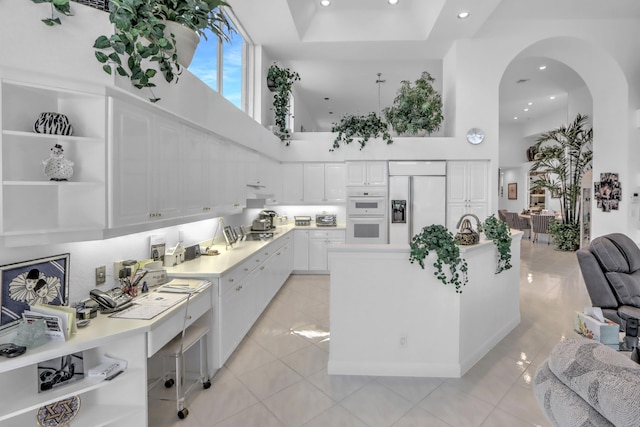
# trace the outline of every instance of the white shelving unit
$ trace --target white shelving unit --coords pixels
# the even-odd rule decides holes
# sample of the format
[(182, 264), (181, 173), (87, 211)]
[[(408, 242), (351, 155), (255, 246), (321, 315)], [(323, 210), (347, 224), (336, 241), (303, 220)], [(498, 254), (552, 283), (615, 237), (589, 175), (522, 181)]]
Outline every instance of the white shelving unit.
[[(0, 87), (2, 97), (0, 147), (2, 162), (0, 169), (1, 179), (2, 217), (0, 221), (0, 234), (4, 236), (36, 236), (45, 233), (78, 232), (99, 233), (105, 226), (106, 211), (105, 188), (105, 94), (81, 92), (70, 89), (49, 87), (2, 79)], [(66, 159), (74, 162), (74, 173), (69, 182), (49, 181), (43, 170), (43, 160), (49, 159), (50, 149), (56, 144), (62, 145)], [(33, 133), (33, 124), (42, 112), (57, 112), (67, 115), (74, 129), (72, 136)]]

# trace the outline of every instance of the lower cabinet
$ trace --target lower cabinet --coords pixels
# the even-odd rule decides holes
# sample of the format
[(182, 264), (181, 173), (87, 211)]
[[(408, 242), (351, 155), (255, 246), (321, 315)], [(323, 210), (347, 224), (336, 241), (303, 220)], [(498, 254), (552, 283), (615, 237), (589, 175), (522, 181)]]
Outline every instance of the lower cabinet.
[(263, 248), (243, 263), (226, 274), (220, 277), (217, 333), (218, 341), (217, 359), (214, 363), (216, 369), (223, 365), (270, 302), (291, 273), (293, 265), (293, 256), (292, 233)]
[(328, 272), (328, 258), (327, 249), (328, 245), (336, 243), (345, 243), (346, 234), (344, 230), (295, 230), (294, 247), (295, 247), (294, 264), (293, 270), (297, 273), (302, 273), (315, 274)]

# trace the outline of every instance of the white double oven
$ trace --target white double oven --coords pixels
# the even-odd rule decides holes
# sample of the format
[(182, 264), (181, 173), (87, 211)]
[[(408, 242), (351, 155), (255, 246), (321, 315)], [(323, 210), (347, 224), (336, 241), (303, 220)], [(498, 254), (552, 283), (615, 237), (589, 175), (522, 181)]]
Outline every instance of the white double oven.
[(386, 187), (349, 187), (347, 197), (347, 224), (346, 243), (369, 244), (385, 244), (388, 242), (387, 225), (387, 191)]

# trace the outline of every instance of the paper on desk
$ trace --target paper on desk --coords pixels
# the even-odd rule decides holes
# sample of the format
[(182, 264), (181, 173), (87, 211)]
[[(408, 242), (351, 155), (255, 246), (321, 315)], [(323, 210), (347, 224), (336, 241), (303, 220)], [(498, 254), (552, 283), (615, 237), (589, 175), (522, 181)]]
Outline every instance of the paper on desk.
[(170, 293), (190, 293), (197, 292), (208, 287), (212, 283), (206, 280), (192, 279), (172, 279), (171, 281), (165, 284), (160, 286), (157, 290), (157, 292)]
[(186, 294), (159, 293), (156, 291), (135, 299), (132, 306), (119, 312), (114, 313), (109, 317), (116, 318), (123, 318), (132, 319), (149, 320), (188, 298)]
[(187, 295), (183, 294), (158, 292), (156, 291), (145, 295), (141, 297), (134, 300), (134, 303), (138, 305), (170, 307), (179, 303), (187, 298)]
[(605, 322), (602, 310), (600, 307), (585, 307), (584, 310), (584, 314), (593, 318), (603, 323)]

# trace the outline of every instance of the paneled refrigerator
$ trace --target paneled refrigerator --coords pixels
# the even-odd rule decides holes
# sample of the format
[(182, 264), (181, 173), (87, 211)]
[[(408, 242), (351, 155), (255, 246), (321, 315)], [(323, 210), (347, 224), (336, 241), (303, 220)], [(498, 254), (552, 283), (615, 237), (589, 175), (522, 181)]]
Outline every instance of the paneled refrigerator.
[(390, 205), (389, 226), (389, 244), (408, 244), (413, 236), (419, 232), (423, 227), (433, 224), (446, 225), (446, 161), (390, 161), (389, 166), (389, 201)]

